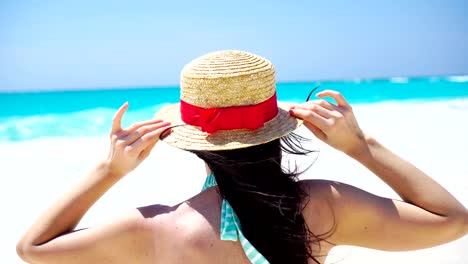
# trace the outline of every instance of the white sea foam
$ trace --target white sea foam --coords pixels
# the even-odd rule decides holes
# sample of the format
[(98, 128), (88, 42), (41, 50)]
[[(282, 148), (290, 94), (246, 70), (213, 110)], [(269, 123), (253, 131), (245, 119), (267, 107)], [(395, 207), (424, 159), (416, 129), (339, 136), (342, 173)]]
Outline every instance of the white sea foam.
[(409, 79), (405, 77), (391, 77), (393, 78), (389, 78), (389, 81), (393, 83), (408, 83), (409, 81)]
[[(6, 212), (14, 212), (14, 217), (4, 217), (2, 224), (7, 227), (2, 234), (0, 248), (5, 249), (0, 257), (0, 263), (21, 263), (13, 249), (16, 241), (42, 210), (75, 182), (98, 160), (106, 157), (108, 144), (106, 135), (95, 137), (65, 137), (43, 138), (17, 142), (0, 142), (0, 158), (4, 183), (0, 185), (0, 206)], [(391, 149), (424, 170), (445, 187), (466, 206), (468, 206), (468, 183), (465, 179), (468, 174), (468, 166), (466, 162), (466, 149), (468, 149), (468, 123), (463, 121), (468, 119), (468, 100), (453, 100), (448, 101), (417, 103), (399, 103), (395, 102), (355, 105), (354, 111), (363, 130), (376, 138)], [(199, 192), (204, 180), (204, 166), (196, 157), (186, 152), (172, 148), (159, 142), (146, 162), (110, 190), (87, 214), (79, 226), (83, 227), (97, 224), (129, 208), (155, 203), (174, 204)], [(451, 263), (462, 264), (468, 259), (468, 236), (445, 245), (418, 251), (399, 253), (390, 253), (351, 247), (339, 247), (332, 251), (333, 256), (325, 263), (332, 263), (336, 260), (344, 259), (338, 263), (346, 264), (355, 263), (424, 263), (428, 264)], [(348, 183), (376, 194), (393, 198), (397, 198), (396, 194), (381, 181), (354, 161), (314, 139), (313, 147), (321, 149), (319, 157), (303, 178), (321, 178)], [(107, 131), (113, 111), (100, 110), (98, 116), (86, 121), (80, 120), (80, 115), (88, 116), (87, 113), (75, 113), (75, 129), (88, 122), (103, 128)], [(25, 128), (40, 121), (45, 123), (54, 121), (57, 117), (54, 116), (42, 119), (32, 118), (22, 124)], [(300, 133), (311, 137), (302, 127)], [(142, 114), (135, 113), (138, 120)]]
[(468, 75), (459, 75), (457, 76), (451, 76), (447, 77), (447, 80), (453, 82), (460, 82), (458, 83), (468, 82)]

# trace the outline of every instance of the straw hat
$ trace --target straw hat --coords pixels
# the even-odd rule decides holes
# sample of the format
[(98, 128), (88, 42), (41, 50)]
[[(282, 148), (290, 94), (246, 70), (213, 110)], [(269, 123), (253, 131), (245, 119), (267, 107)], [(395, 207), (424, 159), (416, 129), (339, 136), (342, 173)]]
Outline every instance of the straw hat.
[(228, 50), (215, 52), (200, 57), (192, 61), (184, 67), (181, 73), (180, 86), (181, 90), (180, 103), (167, 106), (156, 113), (155, 118), (172, 122), (172, 132), (162, 140), (175, 147), (188, 150), (223, 150), (243, 148), (268, 142), (286, 135), (294, 130), (301, 124), (300, 120), (290, 116), (289, 111), (290, 104), (277, 102), (276, 95), (275, 70), (271, 62), (257, 55), (241, 51)]

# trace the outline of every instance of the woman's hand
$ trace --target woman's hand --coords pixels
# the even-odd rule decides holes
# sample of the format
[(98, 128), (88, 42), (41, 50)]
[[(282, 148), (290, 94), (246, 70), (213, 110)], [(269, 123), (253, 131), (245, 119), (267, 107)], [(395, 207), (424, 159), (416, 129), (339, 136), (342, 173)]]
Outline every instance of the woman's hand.
[(128, 108), (128, 103), (125, 103), (117, 112), (113, 118), (112, 127), (110, 134), (111, 144), (109, 155), (106, 162), (110, 174), (119, 177), (121, 177), (133, 170), (147, 157), (159, 139), (161, 133), (162, 133), (169, 128), (170, 124), (169, 122), (164, 122), (161, 120), (150, 120), (136, 123), (125, 129), (121, 129), (121, 121), (124, 114)]
[(322, 98), (327, 96), (332, 98), (336, 101), (337, 105), (331, 103), (324, 100), (312, 101), (292, 107), (290, 111), (291, 115), (303, 120), (305, 125), (315, 136), (331, 146), (351, 156), (358, 154), (366, 145), (365, 137), (357, 122), (351, 107), (342, 95), (338, 92), (330, 90), (326, 90), (317, 94), (317, 97)]

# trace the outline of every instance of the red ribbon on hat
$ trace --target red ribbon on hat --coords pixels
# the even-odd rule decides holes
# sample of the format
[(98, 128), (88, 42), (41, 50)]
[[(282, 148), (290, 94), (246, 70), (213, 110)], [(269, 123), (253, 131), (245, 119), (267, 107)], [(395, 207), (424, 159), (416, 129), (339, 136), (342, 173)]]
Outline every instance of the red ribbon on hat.
[(276, 92), (271, 98), (259, 104), (246, 106), (235, 106), (219, 108), (204, 108), (192, 105), (182, 100), (180, 102), (180, 107), (182, 120), (187, 124), (200, 127), (203, 132), (212, 133), (222, 130), (249, 129), (254, 130), (264, 126), (263, 124), (271, 120), (277, 115), (278, 111)]

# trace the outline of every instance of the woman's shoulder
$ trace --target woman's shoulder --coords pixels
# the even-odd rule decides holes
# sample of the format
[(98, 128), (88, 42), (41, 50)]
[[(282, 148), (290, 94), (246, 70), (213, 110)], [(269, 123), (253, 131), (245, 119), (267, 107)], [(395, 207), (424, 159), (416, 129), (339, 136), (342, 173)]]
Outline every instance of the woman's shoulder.
[[(310, 231), (320, 239), (326, 239), (332, 236), (336, 226), (336, 221), (333, 209), (333, 201), (332, 197), (336, 194), (336, 188), (334, 187), (342, 183), (326, 180), (302, 180), (300, 182), (302, 189), (306, 192), (307, 196), (304, 200), (304, 205), (302, 213), (305, 221)], [(325, 245), (321, 244), (322, 248), (324, 246), (330, 248), (333, 246), (330, 244)]]
[(314, 218), (314, 222), (317, 222), (319, 216), (326, 219), (330, 216), (332, 216), (330, 198), (333, 195), (335, 182), (326, 180), (317, 180), (313, 179), (311, 180), (302, 180), (299, 182), (301, 187), (306, 194), (306, 198), (304, 200), (304, 208), (303, 213), (306, 220), (309, 218)]
[(340, 193), (345, 192), (343, 191), (351, 192), (359, 189), (353, 186), (340, 182), (321, 179), (308, 179), (299, 181), (302, 188), (306, 193), (308, 197), (308, 201), (312, 203), (312, 204), (317, 203), (324, 206), (329, 207), (333, 202), (335, 200), (340, 197)]
[(335, 211), (343, 206), (347, 206), (350, 198), (361, 195), (364, 191), (358, 188), (341, 182), (319, 179), (311, 179), (309, 180), (301, 180), (300, 183), (302, 188), (306, 193), (307, 197), (304, 201), (304, 209), (303, 214), (306, 219), (313, 219), (313, 222), (328, 222), (332, 223), (335, 222), (337, 216)]
[(138, 208), (141, 214), (156, 228), (173, 229), (177, 229), (177, 233), (188, 233), (193, 232), (190, 230), (184, 230), (190, 227), (198, 227), (211, 228), (211, 225), (215, 224), (219, 221), (220, 202), (218, 206), (216, 198), (215, 191), (211, 188), (194, 196), (173, 206), (162, 205), (156, 204), (144, 207)]
[[(176, 262), (185, 263), (217, 263), (206, 259), (219, 259), (227, 255), (232, 259), (243, 259), (242, 250), (237, 243), (227, 242), (219, 240), (220, 214), (222, 201), (219, 197), (216, 188), (210, 188), (174, 206), (170, 206), (153, 205), (139, 209), (142, 214), (146, 215), (151, 222), (153, 232), (159, 252), (164, 252), (164, 258), (161, 263), (172, 263)], [(241, 260), (234, 263), (244, 263)]]

